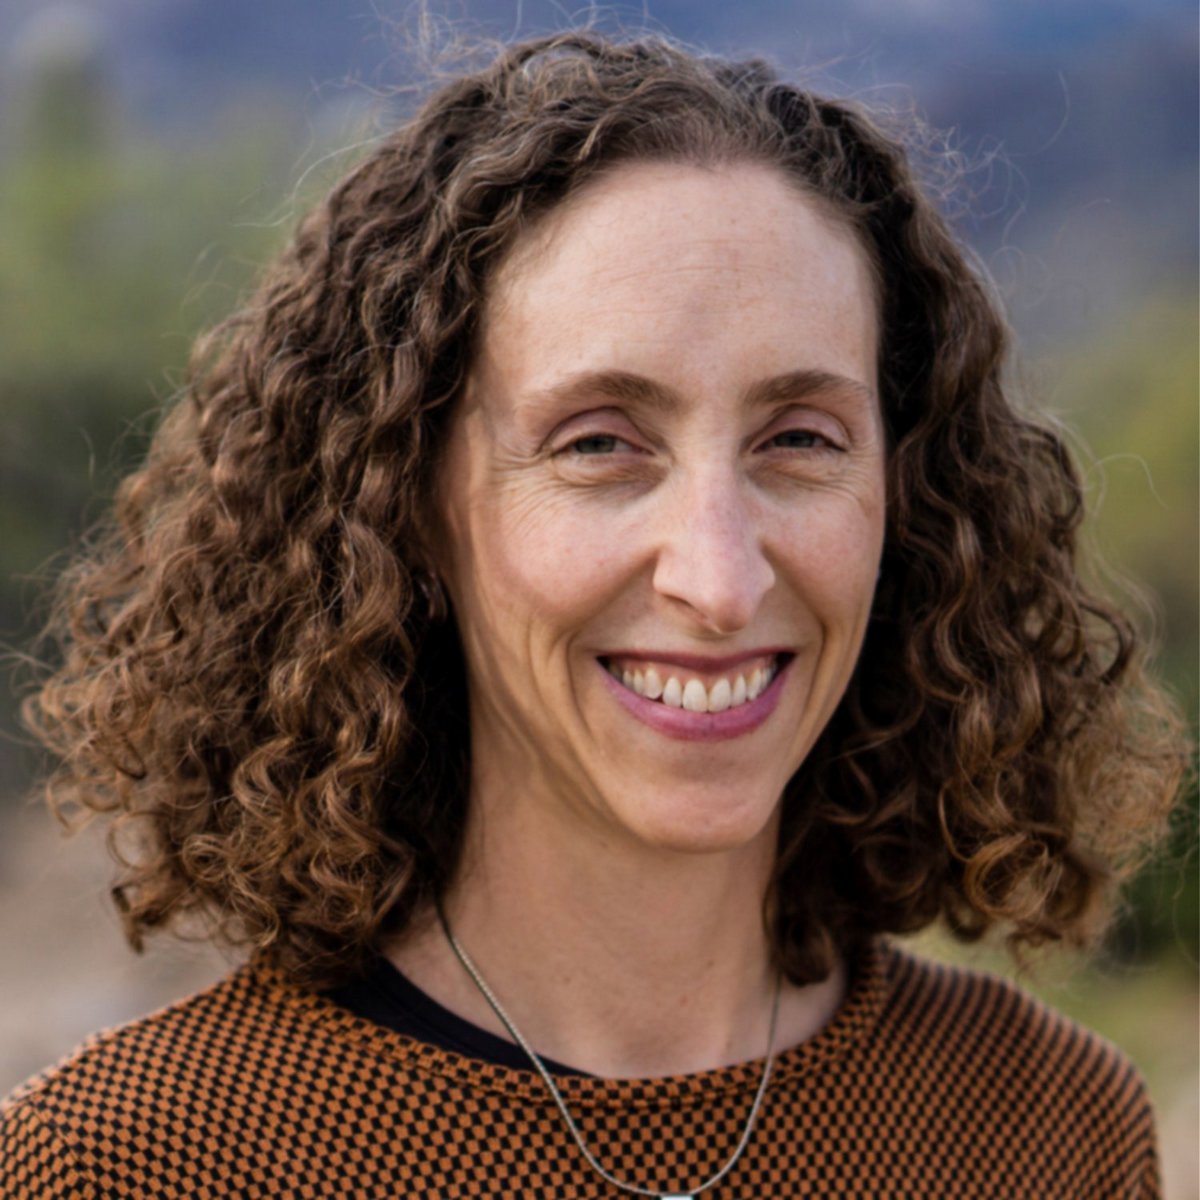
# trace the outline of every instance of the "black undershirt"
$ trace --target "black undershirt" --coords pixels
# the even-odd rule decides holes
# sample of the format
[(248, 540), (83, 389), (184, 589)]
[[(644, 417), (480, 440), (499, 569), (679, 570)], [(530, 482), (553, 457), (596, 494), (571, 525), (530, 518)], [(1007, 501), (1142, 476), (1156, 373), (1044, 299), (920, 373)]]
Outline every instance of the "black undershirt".
[[(387, 958), (379, 956), (364, 977), (327, 993), (328, 997), (361, 1018), (428, 1044), (475, 1059), (517, 1069), (534, 1069), (530, 1059), (519, 1046), (463, 1019), (441, 1005), (407, 979)], [(542, 1057), (542, 1062), (551, 1073), (561, 1075), (586, 1075), (581, 1071)]]

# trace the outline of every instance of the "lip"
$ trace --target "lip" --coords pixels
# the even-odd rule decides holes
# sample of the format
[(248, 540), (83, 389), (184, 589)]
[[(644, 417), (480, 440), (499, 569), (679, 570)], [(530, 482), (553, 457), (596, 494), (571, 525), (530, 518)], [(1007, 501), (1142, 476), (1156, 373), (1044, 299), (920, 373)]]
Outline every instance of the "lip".
[[(668, 737), (682, 741), (707, 742), (724, 741), (750, 733), (762, 725), (776, 708), (795, 655), (785, 651), (758, 651), (753, 654), (721, 659), (677, 655), (665, 656), (665, 660), (698, 670), (720, 670), (764, 653), (784, 653), (790, 655), (782, 660), (769, 686), (754, 700), (718, 713), (696, 713), (638, 696), (615, 679), (599, 659), (593, 660), (606, 686), (625, 709), (644, 724)], [(624, 654), (620, 657), (664, 660), (650, 655)]]

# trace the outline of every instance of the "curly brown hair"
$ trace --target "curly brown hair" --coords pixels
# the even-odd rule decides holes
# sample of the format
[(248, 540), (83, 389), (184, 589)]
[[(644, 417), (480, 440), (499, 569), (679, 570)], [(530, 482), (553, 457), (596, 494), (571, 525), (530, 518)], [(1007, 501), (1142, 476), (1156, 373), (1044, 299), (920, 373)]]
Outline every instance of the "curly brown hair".
[(123, 868), (113, 893), (135, 948), (146, 931), (199, 914), (206, 934), (253, 949), (315, 986), (344, 979), (446, 887), (458, 860), (468, 798), (467, 686), (456, 626), (430, 573), (432, 474), (468, 367), (489, 278), (530, 224), (599, 173), (629, 160), (770, 164), (855, 230), (876, 268), (882, 316), (880, 379), (889, 442), (887, 531), (881, 580), (860, 664), (839, 709), (788, 788), (767, 917), (782, 964), (796, 983), (824, 977), (833, 955), (877, 931), (914, 931), (942, 915), (965, 938), (1003, 922), (1017, 941), (1082, 940), (1097, 928), (1114, 887), (1161, 831), (1180, 778), (1181, 744), (1171, 706), (1147, 680), (1131, 623), (1083, 587), (1075, 563), (1082, 491), (1061, 438), (1044, 423), (1019, 414), (1006, 391), (1007, 331), (996, 304), (920, 185), (902, 140), (860, 109), (780, 81), (769, 65), (696, 56), (658, 38), (622, 42), (573, 32), (509, 47), (487, 68), (447, 83), (347, 176), (301, 226), (248, 305), (199, 343), (185, 395), (161, 425), (144, 466), (122, 484), (107, 528), (62, 578), (51, 631), (62, 640), (63, 663), (26, 703), (26, 720), (63, 761), (47, 785), (55, 810), (109, 813)]

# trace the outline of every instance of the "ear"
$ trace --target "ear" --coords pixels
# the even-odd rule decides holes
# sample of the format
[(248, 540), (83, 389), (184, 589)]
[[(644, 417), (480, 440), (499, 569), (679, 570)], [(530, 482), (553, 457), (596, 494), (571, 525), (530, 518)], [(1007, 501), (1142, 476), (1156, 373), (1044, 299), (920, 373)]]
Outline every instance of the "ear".
[(451, 445), (456, 420), (451, 418), (442, 444), (439, 448), (414, 521), (407, 557), (410, 575), (418, 603), (432, 621), (442, 621), (450, 616), (455, 570), (453, 521), (448, 505), (449, 495), (448, 478), (455, 468), (456, 453)]
[(411, 573), (418, 600), (430, 622), (441, 622), (449, 617), (450, 607), (448, 598), (444, 585), (438, 575), (422, 566), (416, 566)]
[(442, 611), (448, 614), (457, 591), (458, 565), (456, 551), (465, 535), (463, 506), (469, 491), (471, 461), (469, 432), (477, 425), (481, 416), (477, 380), (473, 371), (468, 373), (460, 392), (451, 402), (440, 428), (421, 508), (417, 518), (416, 541), (413, 551), (414, 578), (423, 570), (429, 588), (438, 591)]

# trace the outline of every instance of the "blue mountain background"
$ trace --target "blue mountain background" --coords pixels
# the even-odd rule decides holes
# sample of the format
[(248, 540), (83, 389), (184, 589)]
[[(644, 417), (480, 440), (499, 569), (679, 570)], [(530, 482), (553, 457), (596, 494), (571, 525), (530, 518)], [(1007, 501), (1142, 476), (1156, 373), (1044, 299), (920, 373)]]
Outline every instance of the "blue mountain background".
[(832, 91), (920, 112), (974, 165), (959, 212), (959, 227), (995, 274), (1019, 328), (1037, 342), (1072, 334), (1168, 283), (1182, 287), (1194, 276), (1197, 253), (1197, 10), (1181, 0), (1053, 0), (844, 0), (840, 3), (770, 0), (729, 3), (664, 0), (648, 5), (571, 10), (542, 1), (410, 6), (375, 0), (157, 0), (91, 0), (86, 5), (7, 0), (0, 8), (0, 102), (11, 102), (29, 60), (53, 52), (55, 38), (88, 40), (125, 112), (182, 148), (217, 129), (232, 109), (271, 106), (311, 123), (322, 108), (361, 99), (412, 79), (412, 43), (423, 27), (508, 38), (562, 28), (591, 16), (604, 27), (655, 28), (716, 52), (762, 55)]

